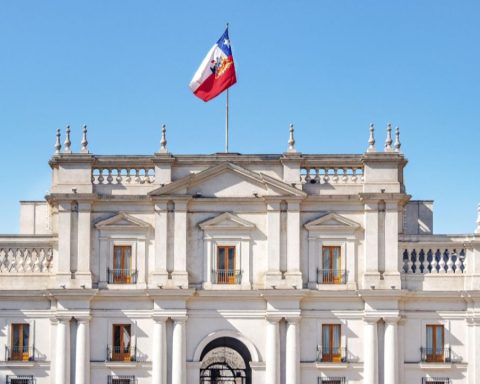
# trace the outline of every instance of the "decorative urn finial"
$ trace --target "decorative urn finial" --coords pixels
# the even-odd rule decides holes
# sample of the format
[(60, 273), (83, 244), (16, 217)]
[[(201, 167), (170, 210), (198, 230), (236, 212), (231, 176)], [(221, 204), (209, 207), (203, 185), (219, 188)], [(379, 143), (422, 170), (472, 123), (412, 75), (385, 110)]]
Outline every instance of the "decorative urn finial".
[(56, 140), (54, 148), (55, 148), (55, 153), (56, 155), (60, 154), (61, 148), (60, 135), (61, 137), (60, 129), (57, 128), (56, 133)]
[(400, 149), (401, 147), (400, 138), (400, 129), (397, 125), (395, 132), (395, 145), (394, 143), (395, 152), (401, 153)]
[(82, 135), (81, 148), (80, 152), (83, 153), (89, 153), (88, 147), (87, 134), (87, 127), (88, 126), (84, 125), (82, 131)]
[(295, 125), (291, 124), (289, 126), (289, 133), (288, 148), (287, 152), (290, 153), (295, 153), (297, 152), (295, 147), (294, 130), (294, 126)]
[(64, 143), (64, 153), (68, 153), (68, 154), (72, 153), (71, 147), (70, 132), (71, 132), (70, 127), (71, 126), (67, 125), (66, 130), (66, 137)]
[(392, 134), (391, 136), (392, 128), (392, 124), (389, 123), (387, 126), (387, 135), (385, 143), (385, 152), (391, 152), (392, 150)]
[(161, 132), (160, 151), (158, 152), (163, 153), (168, 153), (167, 145), (166, 132), (166, 125), (164, 124), (163, 123)]
[(368, 142), (369, 146), (367, 150), (367, 152), (374, 152), (376, 151), (375, 147), (374, 128), (374, 124), (372, 123), (371, 122), (369, 130), (370, 134), (369, 133), (369, 138)]

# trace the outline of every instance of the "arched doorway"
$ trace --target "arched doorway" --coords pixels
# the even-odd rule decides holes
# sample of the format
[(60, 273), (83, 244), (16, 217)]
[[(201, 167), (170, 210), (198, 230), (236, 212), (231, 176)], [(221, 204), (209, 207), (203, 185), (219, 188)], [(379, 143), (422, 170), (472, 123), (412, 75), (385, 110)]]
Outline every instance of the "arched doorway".
[(200, 384), (251, 384), (251, 370), (250, 366), (251, 356), (249, 350), (243, 343), (236, 339), (231, 337), (220, 337), (208, 343), (202, 352), (200, 360), (201, 361), (200, 372)]

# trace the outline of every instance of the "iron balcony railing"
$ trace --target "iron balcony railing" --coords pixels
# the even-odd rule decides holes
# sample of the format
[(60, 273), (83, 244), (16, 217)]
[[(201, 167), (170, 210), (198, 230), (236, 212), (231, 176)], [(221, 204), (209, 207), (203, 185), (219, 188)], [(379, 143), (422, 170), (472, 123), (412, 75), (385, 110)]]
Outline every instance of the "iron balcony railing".
[(328, 347), (326, 348), (321, 346), (317, 346), (317, 360), (315, 361), (325, 363), (323, 362), (342, 363), (348, 362), (347, 353), (347, 349), (343, 347)]
[(421, 347), (421, 362), (452, 362), (452, 352), (450, 347), (446, 348), (429, 348)]
[(133, 269), (112, 269), (108, 268), (108, 284), (137, 284), (137, 270)]
[(347, 271), (343, 270), (333, 269), (317, 269), (317, 284), (346, 284)]
[(27, 346), (15, 346), (11, 347), (7, 346), (5, 348), (5, 361), (34, 361), (35, 359), (34, 348)]
[(346, 384), (346, 378), (344, 377), (319, 377), (318, 380), (318, 384)]
[(35, 382), (33, 375), (7, 375), (6, 378), (6, 384), (34, 384)]
[(137, 361), (137, 351), (136, 346), (115, 346), (107, 345), (107, 361), (123, 361), (127, 362), (132, 361)]
[(213, 281), (214, 284), (239, 284), (241, 283), (242, 271), (240, 270), (228, 270), (218, 269), (212, 271)]
[(124, 375), (120, 376), (113, 376), (109, 375), (108, 378), (108, 384), (136, 384), (136, 380), (135, 376), (128, 376)]

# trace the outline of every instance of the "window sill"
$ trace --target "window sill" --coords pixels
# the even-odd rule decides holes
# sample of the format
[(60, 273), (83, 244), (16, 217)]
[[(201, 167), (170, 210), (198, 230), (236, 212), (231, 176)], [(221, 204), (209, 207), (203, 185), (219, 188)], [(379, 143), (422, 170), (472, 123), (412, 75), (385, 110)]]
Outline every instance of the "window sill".
[(315, 364), (317, 368), (328, 369), (344, 369), (349, 367), (349, 363), (347, 362), (316, 362)]
[(106, 362), (91, 361), (90, 363), (92, 367), (103, 368), (103, 367), (110, 368), (124, 369), (136, 368), (149, 367), (151, 366), (151, 362), (146, 362), (124, 361), (104, 361)]
[(0, 367), (22, 368), (41, 367), (46, 366), (46, 367), (50, 366), (50, 362), (48, 361), (29, 361), (12, 360), (8, 361), (1, 361), (0, 363)]
[(252, 288), (250, 284), (251, 283), (231, 284), (219, 284), (207, 283), (203, 283), (203, 289), (210, 290), (251, 290)]

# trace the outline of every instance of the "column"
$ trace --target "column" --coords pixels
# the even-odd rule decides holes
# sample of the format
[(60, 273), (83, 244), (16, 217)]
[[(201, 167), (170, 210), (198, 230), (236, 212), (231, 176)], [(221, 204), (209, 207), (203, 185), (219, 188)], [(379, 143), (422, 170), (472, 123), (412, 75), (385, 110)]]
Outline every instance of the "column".
[(153, 280), (155, 284), (165, 286), (168, 280), (167, 265), (167, 253), (168, 225), (168, 219), (167, 202), (163, 203), (159, 203), (155, 205), (155, 247), (153, 271)]
[(365, 205), (365, 242), (364, 246), (365, 258), (364, 256), (365, 263), (364, 284), (365, 288), (368, 288), (372, 285), (378, 285), (380, 276), (379, 271), (379, 227), (378, 202), (367, 202)]
[(300, 383), (300, 368), (300, 351), (298, 345), (298, 339), (299, 327), (298, 329), (299, 319), (297, 318), (289, 319), (291, 318), (287, 319), (286, 338), (286, 384), (295, 384)]
[(385, 318), (384, 351), (384, 384), (397, 384), (398, 370), (397, 372), (398, 353), (397, 351), (398, 345), (397, 326), (398, 318)]
[(266, 359), (265, 384), (279, 384), (280, 380), (279, 363), (279, 319), (272, 318), (274, 319), (267, 319), (266, 346), (265, 361)]
[(265, 288), (270, 288), (274, 286), (278, 287), (282, 282), (282, 276), (280, 270), (280, 259), (281, 243), (280, 202), (267, 202), (267, 264), (268, 262), (267, 271), (265, 277)]
[(287, 271), (285, 274), (286, 282), (288, 286), (295, 286), (299, 289), (303, 286), (302, 275), (300, 271), (300, 204), (296, 201), (288, 201), (287, 220)]
[(67, 373), (68, 363), (70, 359), (69, 355), (69, 351), (67, 347), (67, 342), (69, 335), (68, 331), (70, 326), (69, 319), (65, 318), (57, 318), (56, 339), (55, 369), (55, 384), (64, 384), (70, 381), (69, 376), (67, 379)]
[(167, 371), (166, 369), (167, 365), (166, 342), (166, 318), (155, 318), (153, 327), (152, 366), (152, 384), (167, 384)]
[(384, 249), (385, 262), (384, 283), (386, 287), (396, 287), (396, 289), (401, 289), (400, 271), (401, 257), (398, 253), (398, 237), (399, 227), (398, 222), (399, 218), (398, 207), (398, 202), (387, 202), (385, 216), (385, 251)]
[(83, 318), (81, 319), (77, 319), (76, 349), (76, 353), (75, 360), (76, 364), (75, 379), (75, 384), (90, 384), (90, 364), (89, 341), (89, 319)]
[(70, 260), (71, 254), (71, 203), (60, 203), (58, 207), (58, 252), (57, 275), (58, 284), (66, 284), (70, 282), (71, 278), (71, 264)]
[(77, 270), (76, 274), (77, 286), (84, 285), (88, 288), (91, 288), (92, 284), (90, 266), (91, 236), (91, 203), (79, 203), (78, 208), (78, 229), (77, 262)]
[(186, 269), (187, 245), (187, 201), (175, 201), (174, 224), (174, 270), (172, 273), (172, 279), (176, 286), (181, 286), (188, 289), (188, 277)]
[(371, 384), (378, 384), (378, 351), (377, 328), (377, 324), (378, 318), (366, 318), (364, 324), (364, 373), (363, 382)]
[(172, 347), (172, 384), (186, 384), (186, 351), (185, 328), (186, 317), (182, 318), (174, 318), (173, 334)]

